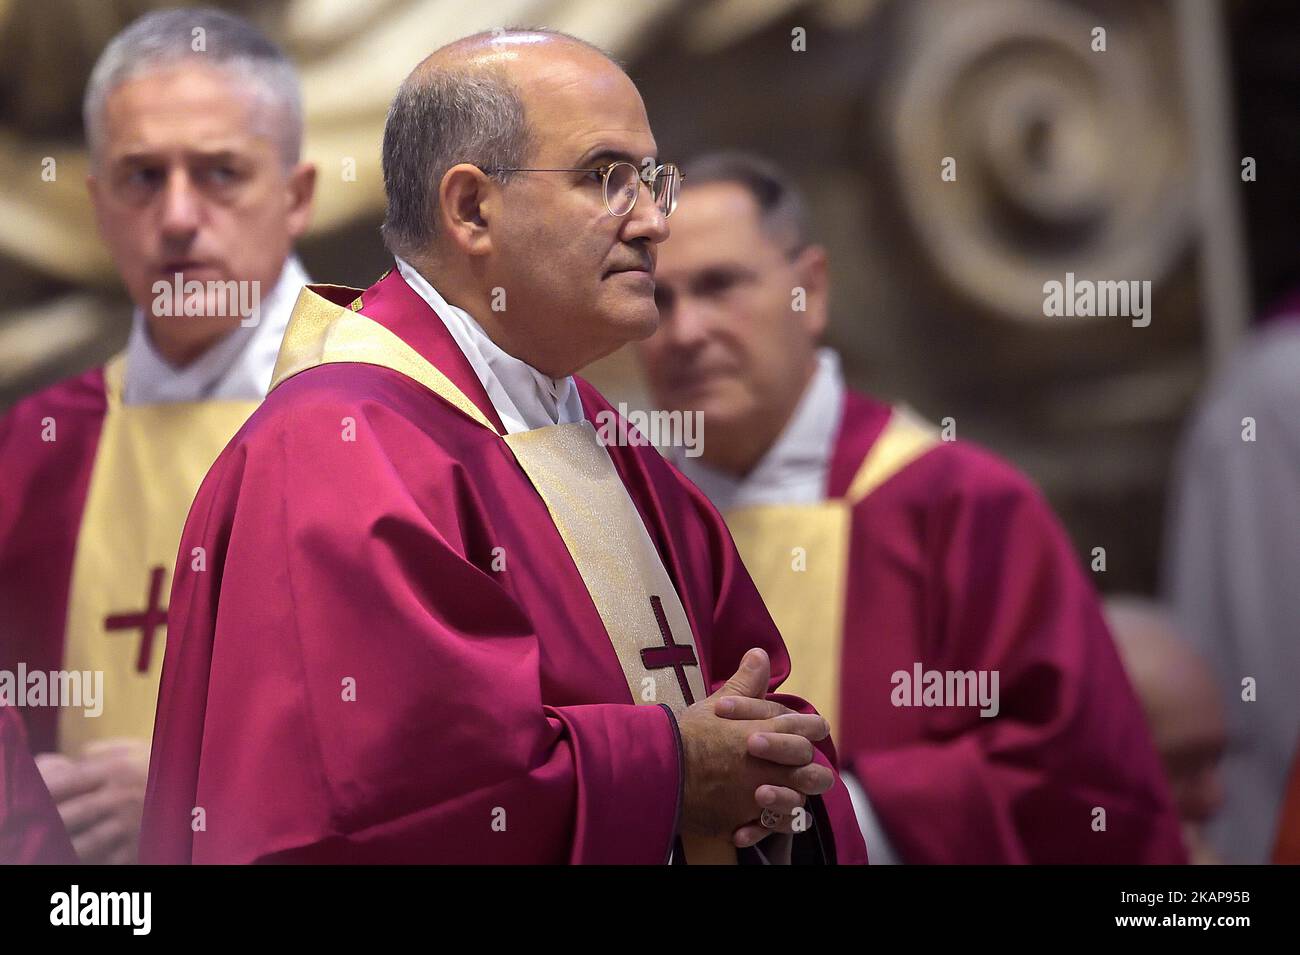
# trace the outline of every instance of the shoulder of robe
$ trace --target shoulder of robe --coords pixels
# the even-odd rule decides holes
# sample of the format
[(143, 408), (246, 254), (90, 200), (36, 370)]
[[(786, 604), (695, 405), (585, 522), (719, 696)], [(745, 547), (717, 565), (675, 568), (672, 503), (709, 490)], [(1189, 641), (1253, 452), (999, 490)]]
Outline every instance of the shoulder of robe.
[(364, 363), (340, 362), (322, 364), (306, 369), (283, 382), (268, 394), (240, 432), (241, 436), (252, 440), (273, 432), (312, 430), (317, 425), (338, 426), (344, 417), (361, 424), (379, 407), (393, 405), (394, 386), (404, 388), (409, 379), (390, 369)]
[[(918, 514), (984, 505), (1004, 506), (1019, 501), (1046, 506), (1042, 494), (1030, 479), (1010, 462), (979, 444), (965, 440), (944, 440), (936, 433), (936, 440), (858, 501), (856, 506), (902, 506)], [(845, 413), (847, 426), (852, 432), (850, 448), (858, 459), (854, 471), (861, 468), (896, 415), (902, 414), (904, 423), (910, 418), (923, 428), (937, 431), (937, 427), (909, 409), (889, 405), (867, 394), (850, 389), (846, 393)], [(875, 435), (869, 442), (864, 435)]]
[(3, 416), (6, 421), (36, 419), (60, 413), (103, 415), (107, 406), (103, 366), (97, 366), (80, 374), (67, 378), (48, 386), (17, 401)]
[(53, 422), (58, 436), (65, 440), (42, 442), (41, 449), (61, 460), (77, 454), (92, 446), (88, 439), (98, 438), (107, 409), (103, 367), (99, 366), (81, 374), (61, 381), (23, 398), (0, 415), (0, 454), (12, 467), (13, 459), (8, 455), (31, 449), (31, 442), (42, 441), (47, 424)]
[[(1013, 535), (1024, 550), (1003, 555), (1007, 560), (1031, 554), (1050, 573), (1058, 572), (1073, 578), (1081, 567), (1071, 538), (1044, 495), (1031, 479), (1006, 459), (972, 442), (960, 440), (941, 443), (909, 466), (908, 480), (882, 487), (874, 506), (907, 512), (906, 525), (913, 528), (920, 546), (943, 562), (965, 559), (966, 547), (953, 549), (954, 534), (963, 535), (962, 540), (983, 539), (990, 544)], [(871, 495), (863, 503), (872, 502)]]
[(927, 510), (947, 511), (955, 507), (965, 510), (987, 506), (1005, 507), (1018, 504), (1046, 508), (1045, 497), (1029, 477), (1001, 456), (977, 444), (964, 440), (940, 441), (926, 453), (908, 465), (905, 479), (896, 483), (896, 491), (918, 499)]
[(288, 468), (289, 473), (305, 477), (347, 468), (363, 482), (376, 485), (408, 473), (414, 449), (425, 451), (418, 459), (425, 468), (455, 461), (432, 436), (441, 426), (454, 427), (464, 416), (439, 402), (430, 402), (423, 387), (390, 368), (362, 363), (327, 363), (307, 369), (287, 380), (270, 393), (228, 445), (221, 457), (239, 455), (252, 470)]

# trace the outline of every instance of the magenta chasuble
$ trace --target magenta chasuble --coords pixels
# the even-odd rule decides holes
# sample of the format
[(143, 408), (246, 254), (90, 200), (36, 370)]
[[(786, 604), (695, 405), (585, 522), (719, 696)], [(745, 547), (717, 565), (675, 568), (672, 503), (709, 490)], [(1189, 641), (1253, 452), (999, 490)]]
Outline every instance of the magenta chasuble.
[[(100, 691), (94, 709), (27, 695), (19, 705), (34, 752), (57, 751), (76, 757), (84, 744), (109, 737), (151, 737), (166, 634), (166, 601), (179, 534), (198, 484), (223, 446), (257, 405), (257, 401), (223, 400), (124, 404), (125, 355), (119, 355), (100, 368), (48, 388), (19, 402), (0, 424), (0, 672), (45, 676), (56, 670), (80, 675), (89, 689), (91, 674)], [(14, 690), (0, 675), (0, 706)]]
[[(741, 552), (787, 641), (793, 668), (787, 690), (808, 699), (829, 720), (844, 769), (857, 775), (895, 850), (905, 863), (1184, 863), (1179, 824), (1141, 710), (1118, 658), (1092, 589), (1066, 537), (1039, 493), (1012, 467), (968, 443), (941, 441), (938, 433), (901, 411), (848, 391), (830, 465), (828, 500), (821, 504), (745, 508), (727, 515)], [(997, 708), (976, 703), (979, 674), (997, 675)], [(966, 696), (943, 696), (931, 674)]]
[[(0, 832), (12, 831), (15, 819), (28, 818), (33, 839), (41, 829), (31, 811), (42, 792), (47, 822), (58, 829), (54, 841), (72, 851), (29, 754), (58, 750), (75, 757), (88, 742), (114, 737), (151, 738), (166, 632), (166, 599), (180, 531), (197, 487), (217, 454), (257, 404), (250, 401), (205, 401), (125, 405), (122, 399), (125, 356), (117, 356), (105, 366), (47, 388), (17, 403), (0, 421), (0, 707), (6, 708), (3, 747), (5, 770), (0, 803)], [(0, 859), (13, 843), (0, 836)]]
[(76, 862), (76, 856), (62, 822), (27, 747), (22, 721), (15, 708), (0, 706), (0, 865), (41, 863), (46, 864), (68, 864)]
[[(506, 436), (479, 381), (441, 322), (395, 272), (364, 292), (320, 286), (301, 293), (268, 398), (219, 457), (199, 491), (180, 541), (142, 839), (142, 859), (154, 862), (256, 862), (664, 863), (676, 842), (682, 785), (680, 745), (671, 713), (722, 684), (752, 645), (765, 647), (772, 660), (774, 690), (790, 667), (779, 636), (712, 505), (649, 447), (599, 447), (590, 420), (610, 406), (580, 381), (586, 422)], [(847, 863), (866, 861), (845, 788), (838, 778), (831, 792), (810, 801), (811, 828), (795, 837), (795, 857)], [(835, 764), (830, 741), (818, 745), (818, 761)], [(775, 695), (792, 708), (812, 711), (801, 699)]]

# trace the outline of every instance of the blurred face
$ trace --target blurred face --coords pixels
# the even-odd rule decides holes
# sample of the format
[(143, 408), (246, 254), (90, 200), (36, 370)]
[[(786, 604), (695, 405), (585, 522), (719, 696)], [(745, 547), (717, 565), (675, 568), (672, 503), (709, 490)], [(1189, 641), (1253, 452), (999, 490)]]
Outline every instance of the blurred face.
[(106, 98), (100, 147), (88, 183), (100, 231), (134, 302), (145, 311), (152, 333), (200, 350), (239, 323), (241, 317), (206, 297), (199, 316), (187, 316), (171, 302), (172, 317), (160, 317), (155, 282), (174, 284), (178, 272), (184, 282), (259, 282), (261, 296), (268, 294), (295, 242), (308, 225), (315, 170), (304, 164), (286, 170), (278, 144), (270, 133), (278, 119), (229, 71), (188, 63), (145, 74), (116, 87)]
[[(535, 172), (519, 174), (501, 190), (502, 213), (492, 225), (491, 281), (507, 290), (506, 324), (527, 323), (531, 354), (544, 355), (537, 367), (553, 375), (569, 373), (631, 341), (652, 334), (659, 320), (654, 298), (657, 245), (669, 236), (666, 221), (643, 184), (633, 210), (624, 217), (611, 216), (604, 202), (601, 176), (593, 172)], [(591, 169), (623, 159), (642, 169), (648, 156), (657, 167), (657, 149), (639, 93), (624, 73), (601, 58), (578, 51), (550, 57), (533, 56), (514, 66), (536, 145), (527, 167)]]
[[(825, 252), (815, 245), (792, 257), (780, 241), (763, 228), (757, 204), (745, 188), (727, 183), (691, 187), (688, 175), (678, 208), (673, 217), (673, 236), (661, 250), (655, 290), (662, 323), (658, 333), (637, 347), (656, 405), (669, 410), (702, 411), (708, 431), (704, 457), (726, 444), (733, 433), (777, 434), (799, 399), (814, 368), (816, 344), (826, 323)], [(797, 310), (797, 289), (803, 289), (805, 310)]]
[(1180, 816), (1184, 823), (1199, 826), (1209, 822), (1219, 810), (1224, 799), (1220, 768), (1226, 737), (1221, 709), (1211, 687), (1202, 692), (1169, 693), (1157, 702), (1149, 716), (1155, 743), (1163, 761)]
[(1144, 607), (1133, 607), (1118, 599), (1106, 603), (1106, 615), (1132, 684), (1139, 697), (1153, 741), (1162, 762), (1183, 827), (1184, 838), (1193, 862), (1217, 862), (1204, 837), (1204, 827), (1220, 811), (1224, 797), (1220, 766), (1227, 742), (1225, 717), (1215, 676), (1200, 656), (1187, 644), (1165, 612)]

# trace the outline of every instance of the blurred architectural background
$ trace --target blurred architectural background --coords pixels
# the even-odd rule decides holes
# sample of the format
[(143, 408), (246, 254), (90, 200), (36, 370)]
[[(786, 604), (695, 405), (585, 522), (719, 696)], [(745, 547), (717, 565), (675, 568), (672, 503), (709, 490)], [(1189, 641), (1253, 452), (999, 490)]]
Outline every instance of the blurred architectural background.
[[(365, 286), (388, 265), (377, 231), (382, 213), (379, 143), (387, 102), (417, 60), (446, 40), (495, 25), (545, 25), (574, 33), (616, 52), (643, 91), (663, 157), (677, 160), (716, 147), (756, 148), (785, 164), (810, 193), (818, 236), (830, 247), (834, 282), (831, 343), (841, 350), (853, 385), (908, 402), (932, 419), (955, 418), (958, 436), (981, 441), (1017, 462), (1040, 483), (1072, 532), (1081, 557), (1104, 545), (1108, 571), (1095, 577), (1102, 590), (1149, 591), (1154, 588), (1168, 464), (1179, 427), (1208, 371), (1263, 306), (1297, 281), (1296, 255), (1300, 10), (1294, 2), (1175, 0), (271, 0), (215, 3), (258, 20), (301, 66), (308, 121), (307, 154), (321, 169), (317, 221), (301, 255), (316, 280)], [(95, 233), (86, 194), (80, 99), (91, 65), (108, 38), (137, 15), (165, 3), (146, 0), (0, 0), (0, 407), (39, 386), (103, 360), (124, 344), (131, 311)], [(1081, 277), (1150, 280), (1155, 290), (1151, 326), (1135, 329), (1128, 319), (1044, 318), (1043, 282)], [(612, 399), (637, 403), (642, 393), (631, 358), (617, 354), (589, 372)], [(956, 182), (940, 179), (945, 156), (956, 160)], [(1242, 182), (1242, 158), (1255, 159), (1256, 181)]]

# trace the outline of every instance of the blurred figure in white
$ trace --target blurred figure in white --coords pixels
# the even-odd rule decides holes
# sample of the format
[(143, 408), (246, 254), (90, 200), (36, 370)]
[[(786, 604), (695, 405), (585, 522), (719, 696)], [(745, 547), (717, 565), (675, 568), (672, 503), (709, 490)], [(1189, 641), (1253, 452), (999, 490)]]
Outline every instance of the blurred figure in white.
[(1183, 827), (1184, 839), (1192, 864), (1212, 864), (1222, 861), (1205, 839), (1205, 829), (1224, 804), (1221, 765), (1226, 737), (1223, 708), (1217, 682), (1201, 655), (1179, 634), (1167, 609), (1154, 601), (1136, 597), (1116, 597), (1105, 600), (1106, 617), (1129, 676), (1142, 704), (1156, 748), (1166, 772)]
[(1228, 747), (1224, 763), (1225, 807), (1209, 831), (1210, 841), (1228, 863), (1264, 863), (1272, 853), (1288, 773), (1300, 734), (1300, 506), (1300, 296), (1296, 294), (1266, 319), (1209, 389), (1188, 430), (1174, 470), (1165, 565), (1167, 595), (1182, 631), (1201, 650), (1219, 678), (1227, 715)]

